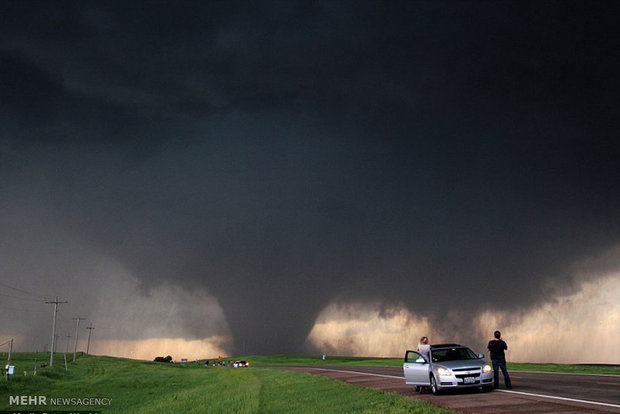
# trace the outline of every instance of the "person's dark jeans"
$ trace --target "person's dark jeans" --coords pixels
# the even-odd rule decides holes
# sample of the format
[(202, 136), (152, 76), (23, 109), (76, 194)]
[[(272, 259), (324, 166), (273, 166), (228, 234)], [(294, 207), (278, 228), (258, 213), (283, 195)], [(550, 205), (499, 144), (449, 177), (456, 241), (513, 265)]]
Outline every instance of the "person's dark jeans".
[(512, 388), (511, 381), (509, 375), (507, 371), (506, 364), (505, 360), (492, 360), (493, 369), (494, 373), (494, 387), (499, 389), (499, 369), (501, 369), (503, 375), (506, 388)]

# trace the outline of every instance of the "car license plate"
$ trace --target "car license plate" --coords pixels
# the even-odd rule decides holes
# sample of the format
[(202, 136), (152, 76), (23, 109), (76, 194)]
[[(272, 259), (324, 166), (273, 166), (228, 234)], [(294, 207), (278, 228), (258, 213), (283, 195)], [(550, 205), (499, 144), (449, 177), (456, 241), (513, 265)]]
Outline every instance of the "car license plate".
[(475, 377), (464, 377), (464, 383), (467, 384), (475, 383), (476, 379)]

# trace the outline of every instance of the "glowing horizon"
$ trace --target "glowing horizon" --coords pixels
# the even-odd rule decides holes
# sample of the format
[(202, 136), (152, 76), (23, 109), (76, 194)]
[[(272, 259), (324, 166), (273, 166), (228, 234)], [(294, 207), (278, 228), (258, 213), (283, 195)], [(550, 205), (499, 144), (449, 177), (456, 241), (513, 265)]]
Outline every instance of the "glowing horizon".
[[(618, 363), (617, 346), (620, 342), (620, 304), (615, 298), (620, 297), (620, 272), (604, 278), (584, 283), (579, 291), (512, 316), (508, 312), (488, 311), (481, 312), (476, 319), (475, 326), (483, 344), (495, 329), (501, 329), (509, 347), (507, 357), (511, 362), (600, 363)], [(343, 350), (353, 356), (401, 356), (405, 349), (414, 349), (420, 336), (429, 336), (432, 342), (454, 341), (450, 336), (433, 328), (427, 317), (416, 315), (399, 306), (391, 308), (388, 316), (381, 316), (381, 310), (378, 305), (367, 306), (360, 304), (337, 305), (333, 303), (322, 312), (308, 337), (309, 342), (318, 348), (332, 351)], [(584, 350), (591, 350), (594, 342), (597, 347), (595, 353), (584, 353)], [(485, 348), (476, 351), (486, 352)]]

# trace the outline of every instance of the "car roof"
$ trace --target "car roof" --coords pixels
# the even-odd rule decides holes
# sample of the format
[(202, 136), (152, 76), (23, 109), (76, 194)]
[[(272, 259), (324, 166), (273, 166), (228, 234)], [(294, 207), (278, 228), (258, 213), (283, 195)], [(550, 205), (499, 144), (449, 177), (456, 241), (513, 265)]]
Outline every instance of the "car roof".
[(431, 345), (431, 349), (448, 348), (458, 347), (462, 347), (464, 346), (459, 344), (453, 343), (448, 343), (444, 344), (433, 344)]

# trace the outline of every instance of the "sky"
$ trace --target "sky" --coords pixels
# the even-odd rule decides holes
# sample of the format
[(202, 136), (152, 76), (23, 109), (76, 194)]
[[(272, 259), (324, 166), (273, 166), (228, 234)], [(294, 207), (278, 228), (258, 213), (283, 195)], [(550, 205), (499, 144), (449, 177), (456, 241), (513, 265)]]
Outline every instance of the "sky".
[[(620, 304), (610, 292), (620, 292), (620, 76), (620, 41), (616, 35), (617, 2), (440, 2), (294, 2), (62, 2), (3, 1), (0, 8), (0, 340), (13, 337), (21, 350), (44, 350), (51, 341), (52, 298), (66, 299), (58, 315), (59, 351), (74, 332), (73, 316), (93, 324), (93, 352), (150, 359), (159, 354), (196, 357), (254, 353), (314, 352), (399, 355), (425, 334), (436, 340), (459, 341), (481, 350), (495, 329), (502, 329), (517, 360), (617, 362)], [(601, 346), (599, 355), (581, 356), (584, 338)], [(561, 353), (556, 348), (554, 337), (567, 342)], [(88, 333), (80, 327), (80, 345)]]

